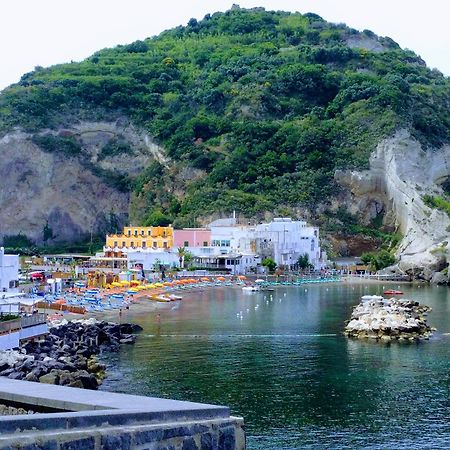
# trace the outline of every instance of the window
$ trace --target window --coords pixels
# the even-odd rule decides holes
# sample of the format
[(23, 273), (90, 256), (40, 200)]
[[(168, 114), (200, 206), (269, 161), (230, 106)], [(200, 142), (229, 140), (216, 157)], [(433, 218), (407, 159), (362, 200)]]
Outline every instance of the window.
[(315, 239), (311, 240), (311, 251), (314, 251), (315, 245), (315, 241), (313, 240)]
[(189, 241), (184, 241), (184, 245), (182, 246), (186, 247), (189, 247)]
[(166, 236), (166, 232), (167, 231), (163, 230), (163, 238), (167, 237)]
[(208, 246), (208, 242), (206, 241), (204, 241), (203, 244), (204, 247), (207, 247)]
[(144, 239), (142, 242), (142, 248), (146, 248), (146, 242)]
[(114, 241), (114, 247), (117, 247), (118, 246), (118, 242), (116, 241)]
[(134, 248), (134, 243), (135, 242), (131, 241), (131, 247)]
[(125, 248), (126, 246), (126, 242), (124, 241), (122, 241), (122, 248)]
[(131, 230), (128, 230), (128, 236), (131, 236)]
[(144, 237), (145, 232), (143, 229), (141, 232), (142, 237), (143, 235)]
[(148, 236), (151, 236), (151, 230), (152, 229), (148, 230)]
[(134, 233), (135, 236), (138, 236), (138, 230), (135, 230)]
[(220, 241), (218, 240), (213, 240), (212, 242), (212, 246), (220, 246)]
[(157, 241), (153, 241), (153, 246), (152, 244), (153, 248), (157, 248)]
[(167, 241), (163, 242), (163, 248), (167, 249), (167, 242), (165, 242)]

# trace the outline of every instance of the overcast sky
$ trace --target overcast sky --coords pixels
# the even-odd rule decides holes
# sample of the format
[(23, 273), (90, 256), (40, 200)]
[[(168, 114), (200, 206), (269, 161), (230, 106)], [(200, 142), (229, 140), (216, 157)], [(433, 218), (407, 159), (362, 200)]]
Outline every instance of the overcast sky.
[[(130, 42), (158, 34), (164, 30), (181, 24), (185, 25), (192, 16), (200, 20), (205, 14), (229, 9), (234, 1), (216, 0), (49, 0), (0, 0), (0, 54), (1, 60), (0, 89), (19, 80), (22, 74), (31, 71), (36, 65), (47, 66), (63, 62), (80, 61), (100, 49)], [(450, 28), (448, 24), (450, 3), (446, 0), (258, 0), (233, 0), (242, 7), (262, 6), (269, 10), (280, 10), (306, 12), (315, 12), (327, 20), (336, 23), (344, 22), (349, 26), (360, 30), (369, 29), (382, 36), (390, 36), (402, 46), (413, 50), (423, 58), (431, 68), (435, 67), (445, 74), (450, 76)]]

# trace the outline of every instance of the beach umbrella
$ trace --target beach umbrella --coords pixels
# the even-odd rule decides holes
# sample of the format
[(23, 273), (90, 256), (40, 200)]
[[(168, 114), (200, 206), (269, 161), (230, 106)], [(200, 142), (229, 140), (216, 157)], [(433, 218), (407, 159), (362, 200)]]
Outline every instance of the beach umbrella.
[(163, 282), (164, 286), (171, 286), (174, 284), (171, 282), (164, 282), (164, 284)]
[(135, 288), (131, 288), (127, 291), (130, 292), (134, 292), (135, 293), (139, 291), (139, 289)]
[(123, 300), (124, 298), (124, 296), (120, 294), (113, 294), (110, 296), (112, 299)]
[(123, 286), (129, 286), (130, 284), (130, 282), (125, 280), (121, 281), (120, 280), (120, 285)]
[(216, 280), (221, 281), (225, 281), (226, 279), (226, 278), (221, 276), (216, 278), (218, 279)]
[(263, 283), (266, 281), (262, 279), (258, 279), (254, 281), (256, 282), (254, 283)]
[(122, 287), (122, 284), (119, 282), (113, 282), (112, 281), (111, 286), (118, 287)]
[(130, 290), (128, 290), (127, 289), (126, 294), (131, 295), (135, 295), (136, 293), (136, 291), (132, 290), (134, 291)]
[(57, 300), (53, 303), (60, 305), (66, 304), (66, 301), (63, 299), (59, 299)]
[(162, 283), (158, 282), (153, 285), (156, 287), (163, 287), (164, 285)]
[(74, 283), (74, 286), (78, 288), (84, 288), (86, 286), (84, 282), (80, 281), (78, 281)]
[(201, 281), (207, 281), (205, 282), (210, 281), (209, 278), (205, 277), (204, 277), (203, 278), (202, 276)]
[(247, 278), (247, 277), (243, 275), (239, 275), (237, 278), (241, 280), (246, 280)]

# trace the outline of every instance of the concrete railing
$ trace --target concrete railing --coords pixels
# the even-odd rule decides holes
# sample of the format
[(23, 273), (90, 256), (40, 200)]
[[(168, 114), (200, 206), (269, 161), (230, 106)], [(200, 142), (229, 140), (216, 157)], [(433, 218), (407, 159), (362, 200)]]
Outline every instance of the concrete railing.
[(22, 328), (24, 328), (46, 323), (46, 314), (42, 313), (38, 313), (29, 316), (25, 316), (21, 317), (21, 324)]
[(36, 414), (26, 415), (0, 416), (0, 448), (49, 448), (57, 450), (68, 449), (123, 449), (134, 450), (167, 448), (197, 450), (245, 450), (245, 437), (242, 418), (231, 417), (227, 407), (196, 403), (87, 390), (0, 378), (0, 402), (10, 406), (34, 410)]

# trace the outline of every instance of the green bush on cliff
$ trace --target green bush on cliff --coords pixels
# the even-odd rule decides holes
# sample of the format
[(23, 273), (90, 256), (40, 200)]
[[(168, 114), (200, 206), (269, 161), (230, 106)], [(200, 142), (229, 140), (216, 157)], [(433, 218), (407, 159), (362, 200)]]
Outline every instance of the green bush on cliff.
[[(317, 15), (268, 11), (258, 8), (247, 10), (234, 7), (227, 12), (208, 15), (202, 20), (191, 19), (187, 26), (174, 28), (150, 39), (99, 51), (85, 61), (38, 69), (24, 75), (18, 83), (4, 90), (0, 96), (0, 130), (5, 131), (16, 125), (32, 131), (53, 128), (77, 119), (106, 120), (125, 115), (162, 144), (173, 161), (170, 169), (153, 170), (151, 163), (132, 184), (121, 177), (109, 177), (109, 182), (134, 191), (132, 210), (142, 223), (155, 208), (181, 223), (195, 223), (195, 218), (212, 212), (234, 210), (251, 215), (281, 207), (314, 206), (325, 201), (338, 190), (333, 178), (336, 168), (367, 168), (369, 155), (381, 138), (392, 135), (398, 127), (405, 126), (426, 145), (439, 145), (448, 141), (450, 125), (449, 81), (437, 71), (430, 71), (419, 57), (410, 51), (401, 49), (390, 38), (380, 38), (370, 32), (359, 33), (343, 25), (327, 23)], [(68, 156), (81, 155), (73, 139), (37, 135), (34, 140), (45, 150), (62, 152)], [(371, 39), (383, 48), (377, 53), (361, 48), (350, 48), (346, 42), (360, 38)], [(117, 143), (103, 148), (100, 157), (131, 153), (132, 149)], [(180, 176), (186, 168), (197, 171), (191, 176)], [(180, 202), (176, 213), (169, 210), (174, 201)]]
[(450, 202), (441, 197), (438, 196), (424, 195), (423, 198), (424, 203), (428, 206), (432, 208), (435, 208), (445, 212), (450, 218)]
[(366, 264), (370, 266), (373, 270), (377, 271), (385, 268), (394, 264), (396, 260), (392, 253), (387, 250), (381, 250), (376, 252), (366, 252), (361, 255), (361, 260)]

